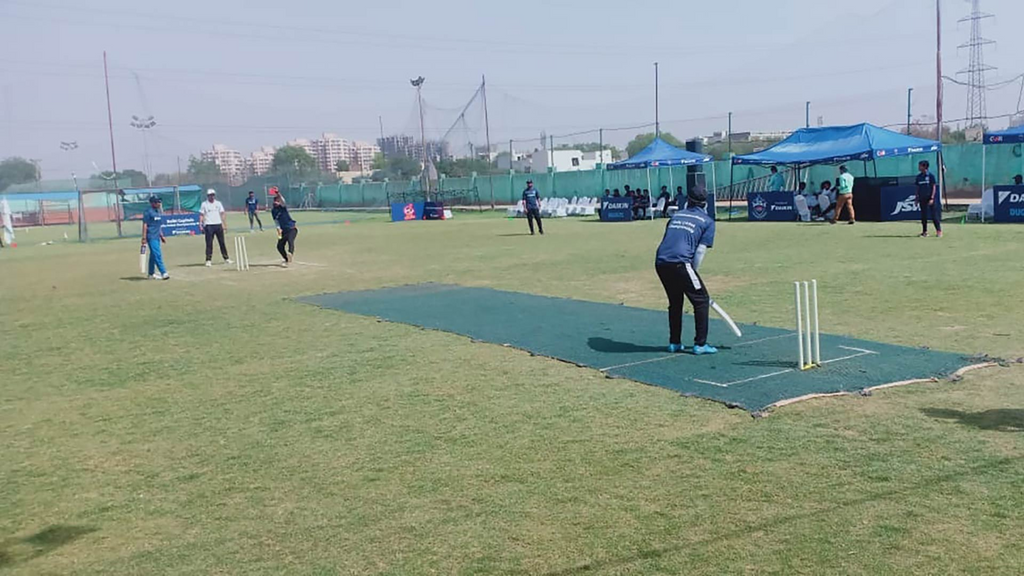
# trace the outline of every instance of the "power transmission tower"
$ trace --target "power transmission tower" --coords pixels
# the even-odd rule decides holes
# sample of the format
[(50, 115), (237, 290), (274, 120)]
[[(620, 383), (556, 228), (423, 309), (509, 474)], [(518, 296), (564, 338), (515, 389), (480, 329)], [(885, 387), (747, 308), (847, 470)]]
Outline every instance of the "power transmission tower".
[(968, 98), (966, 117), (967, 121), (966, 126), (971, 127), (982, 125), (987, 117), (986, 102), (986, 88), (985, 73), (996, 69), (984, 63), (984, 46), (995, 44), (994, 41), (984, 38), (981, 33), (981, 22), (986, 19), (993, 18), (992, 14), (983, 13), (980, 9), (980, 0), (970, 0), (972, 8), (970, 15), (959, 20), (960, 23), (970, 22), (970, 39), (967, 43), (960, 45), (958, 49), (969, 48), (969, 66), (957, 74), (967, 76)]

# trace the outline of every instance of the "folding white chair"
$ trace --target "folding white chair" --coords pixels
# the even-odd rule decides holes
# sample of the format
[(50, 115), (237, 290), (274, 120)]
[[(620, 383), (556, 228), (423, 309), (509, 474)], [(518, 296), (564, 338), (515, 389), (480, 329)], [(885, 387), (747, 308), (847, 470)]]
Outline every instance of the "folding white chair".
[(809, 222), (811, 216), (806, 196), (801, 195), (796, 195), (794, 198), (794, 203), (800, 220), (804, 222)]

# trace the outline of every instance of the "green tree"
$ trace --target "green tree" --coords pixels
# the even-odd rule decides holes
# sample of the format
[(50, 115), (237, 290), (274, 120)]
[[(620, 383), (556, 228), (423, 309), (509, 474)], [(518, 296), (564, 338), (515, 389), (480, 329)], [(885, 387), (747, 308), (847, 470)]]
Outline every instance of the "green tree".
[[(120, 182), (126, 179), (130, 180), (130, 187), (135, 188), (143, 188), (149, 186), (149, 180), (145, 173), (132, 169), (127, 169), (117, 173), (117, 178)], [(114, 175), (111, 171), (104, 171), (99, 174), (95, 174), (90, 177), (93, 179), (97, 179), (112, 180)]]
[(376, 168), (372, 175), (373, 181), (381, 181), (386, 178), (390, 180), (404, 180), (416, 177), (420, 175), (422, 171), (422, 166), (418, 160), (402, 155), (384, 158), (378, 163), (375, 158), (374, 167), (380, 166), (380, 168)]
[(36, 165), (30, 161), (20, 157), (12, 157), (0, 161), (0, 192), (12, 185), (21, 184), (35, 181), (39, 179), (39, 173)]
[(435, 165), (439, 174), (443, 174), (449, 177), (466, 177), (471, 176), (474, 172), (480, 175), (486, 175), (492, 173), (495, 169), (494, 164), (483, 159), (469, 158), (460, 158), (458, 159), (447, 159), (439, 160)]
[(341, 172), (346, 172), (350, 171), (350, 163), (346, 160), (338, 160), (335, 165), (336, 171)]
[(193, 183), (205, 184), (225, 181), (226, 177), (222, 173), (218, 165), (212, 160), (203, 160), (194, 156), (190, 156), (187, 171), (187, 179)]
[(306, 177), (319, 174), (318, 168), (316, 159), (311, 156), (304, 148), (296, 146), (285, 146), (278, 149), (275, 153), (272, 162), (272, 172), (279, 175), (286, 175), (298, 177)]
[[(629, 158), (635, 155), (651, 144), (655, 138), (655, 133), (648, 133), (640, 134), (633, 138), (626, 146), (626, 152)], [(672, 145), (683, 148), (685, 144), (668, 132), (660, 132), (661, 139)]]
[(153, 178), (151, 184), (154, 186), (172, 186), (177, 184), (177, 180), (176, 176), (170, 174), (162, 173), (157, 173)]

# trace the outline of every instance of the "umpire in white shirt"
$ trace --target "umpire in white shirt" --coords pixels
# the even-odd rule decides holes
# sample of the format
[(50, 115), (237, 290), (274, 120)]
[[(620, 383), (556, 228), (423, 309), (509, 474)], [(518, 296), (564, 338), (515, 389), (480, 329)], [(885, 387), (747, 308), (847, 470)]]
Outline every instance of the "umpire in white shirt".
[(204, 231), (206, 247), (205, 255), (206, 259), (205, 265), (210, 268), (213, 250), (213, 238), (217, 238), (222, 256), (226, 264), (231, 264), (225, 241), (226, 223), (225, 210), (221, 202), (216, 199), (216, 192), (213, 188), (207, 190), (207, 200), (200, 206), (200, 227)]

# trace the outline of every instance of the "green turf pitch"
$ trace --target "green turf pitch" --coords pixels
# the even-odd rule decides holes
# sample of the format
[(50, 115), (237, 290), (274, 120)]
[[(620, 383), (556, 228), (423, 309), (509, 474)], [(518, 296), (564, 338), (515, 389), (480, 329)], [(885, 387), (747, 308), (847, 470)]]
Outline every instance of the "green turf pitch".
[[(368, 291), (333, 293), (299, 298), (306, 303), (462, 335), (491, 343), (507, 345), (599, 370), (612, 377), (622, 377), (758, 412), (784, 400), (815, 394), (858, 391), (893, 382), (947, 376), (972, 362), (960, 354), (899, 346), (821, 333), (822, 367), (804, 371), (797, 370), (799, 348), (794, 330), (740, 324), (744, 336), (737, 339), (723, 322), (712, 318), (709, 342), (721, 348), (717, 356), (666, 353), (667, 323), (664, 313), (654, 310), (488, 289), (436, 284), (424, 284)], [(692, 317), (684, 318), (684, 341), (692, 335)], [(822, 313), (822, 323), (827, 326), (828, 311)]]

